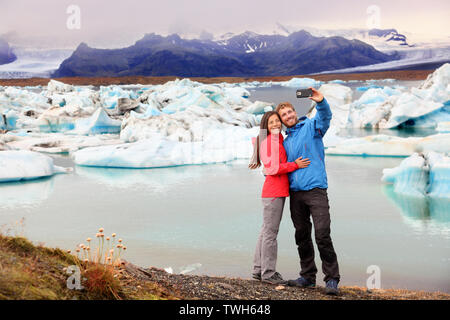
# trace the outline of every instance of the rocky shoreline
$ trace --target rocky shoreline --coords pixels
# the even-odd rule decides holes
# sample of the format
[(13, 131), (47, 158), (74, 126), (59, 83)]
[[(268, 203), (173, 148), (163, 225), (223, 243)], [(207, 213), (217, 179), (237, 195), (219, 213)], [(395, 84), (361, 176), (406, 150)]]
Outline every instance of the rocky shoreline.
[(171, 274), (161, 269), (153, 267), (147, 268), (141, 268), (126, 261), (123, 276), (144, 282), (150, 281), (156, 283), (167, 290), (170, 295), (183, 299), (190, 300), (311, 300), (431, 300), (450, 300), (450, 295), (445, 293), (388, 289), (390, 290), (368, 290), (365, 288), (344, 286), (340, 287), (340, 294), (336, 296), (325, 295), (325, 287), (318, 286), (312, 289), (308, 288), (301, 288), (285, 286), (276, 286), (249, 279), (193, 275)]

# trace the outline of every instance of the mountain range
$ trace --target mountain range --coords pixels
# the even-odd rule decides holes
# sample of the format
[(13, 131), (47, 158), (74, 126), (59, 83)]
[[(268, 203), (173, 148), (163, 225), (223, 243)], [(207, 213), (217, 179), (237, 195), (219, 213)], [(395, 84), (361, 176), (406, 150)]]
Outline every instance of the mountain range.
[(359, 40), (350, 40), (340, 36), (316, 37), (302, 30), (286, 35), (264, 35), (248, 32), (215, 40), (183, 39), (175, 34), (164, 37), (153, 33), (147, 34), (133, 45), (125, 48), (115, 49), (98, 49), (89, 47), (86, 43), (81, 43), (69, 58), (65, 59), (52, 75), (54, 77), (77, 76), (128, 76), (133, 75), (154, 76), (173, 75), (185, 77), (202, 76), (210, 77), (221, 76), (253, 76), (298, 75), (381, 63), (399, 59), (396, 53), (389, 54), (378, 51), (374, 47)]

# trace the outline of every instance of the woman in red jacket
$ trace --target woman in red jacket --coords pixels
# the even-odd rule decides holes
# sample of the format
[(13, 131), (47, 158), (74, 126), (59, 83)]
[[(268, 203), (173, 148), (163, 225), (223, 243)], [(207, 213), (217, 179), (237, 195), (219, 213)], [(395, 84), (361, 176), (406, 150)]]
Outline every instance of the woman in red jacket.
[(285, 200), (289, 195), (289, 183), (287, 173), (292, 172), (298, 169), (307, 167), (310, 164), (309, 159), (298, 158), (293, 162), (287, 162), (287, 158), (285, 150), (283, 146), (283, 137), (281, 133), (281, 128), (282, 122), (277, 112), (273, 111), (269, 111), (262, 116), (260, 127), (260, 132), (254, 145), (254, 156), (252, 161), (249, 165), (249, 169), (255, 169), (261, 166), (262, 161), (264, 168), (265, 180), (262, 191), (263, 213), (263, 225), (258, 239), (254, 258), (252, 275), (254, 279), (261, 280), (268, 283), (275, 284), (285, 284), (287, 283), (276, 270), (277, 250), (277, 236), (284, 206)]

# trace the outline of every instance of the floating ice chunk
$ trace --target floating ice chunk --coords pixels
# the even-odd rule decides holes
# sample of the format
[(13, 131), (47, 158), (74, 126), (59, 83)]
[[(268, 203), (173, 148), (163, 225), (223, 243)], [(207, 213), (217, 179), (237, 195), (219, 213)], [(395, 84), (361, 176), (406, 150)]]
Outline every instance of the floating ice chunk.
[(403, 160), (398, 167), (383, 170), (383, 174), (382, 181), (388, 183), (394, 184), (394, 191), (400, 194), (415, 197), (422, 197), (427, 196), (435, 198), (450, 198), (450, 157), (434, 152), (430, 152), (423, 154), (413, 153), (411, 156)]
[(401, 90), (388, 87), (367, 90), (359, 99), (351, 104), (347, 126), (363, 128), (367, 127), (380, 128), (394, 128), (407, 126), (435, 128), (439, 122), (448, 121), (450, 118), (449, 99), (450, 101), (450, 64), (447, 63), (434, 71), (422, 84), (419, 88), (413, 88), (408, 92), (401, 92)]
[(189, 273), (198, 269), (203, 265), (200, 263), (195, 263), (186, 266), (180, 267), (180, 274), (184, 274)]
[(117, 134), (107, 134), (91, 136), (67, 135), (60, 133), (31, 133), (23, 135), (24, 134), (13, 134), (13, 132), (8, 132), (7, 134), (0, 136), (8, 148), (20, 150), (28, 150), (47, 153), (68, 153), (82, 148), (103, 145), (117, 144), (122, 143)]
[(411, 92), (422, 99), (427, 100), (438, 102), (445, 102), (450, 100), (450, 63), (446, 63), (437, 69), (431, 74), (427, 78), (418, 88), (412, 88)]
[(298, 88), (318, 87), (322, 82), (321, 81), (317, 81), (313, 79), (309, 78), (292, 78), (292, 79), (288, 81), (278, 82), (274, 82), (274, 84), (278, 84), (282, 86)]
[(371, 85), (369, 86), (364, 86), (358, 87), (357, 86), (356, 91), (366, 91), (370, 89), (380, 88), (384, 88), (381, 86), (375, 85)]
[(252, 153), (252, 147), (251, 138), (256, 135), (255, 129), (248, 129), (230, 126), (225, 129), (208, 131), (208, 135), (201, 137), (203, 141), (191, 142), (186, 142), (174, 141), (158, 132), (147, 131), (147, 139), (142, 139), (136, 142), (109, 146), (105, 146), (90, 148), (86, 148), (73, 153), (74, 162), (79, 165), (90, 166), (136, 168), (151, 168), (195, 164), (218, 163), (243, 158), (249, 158)]
[(384, 102), (388, 97), (401, 94), (401, 91), (388, 87), (383, 87), (381, 88), (372, 88), (366, 91), (356, 102), (357, 103), (361, 105), (366, 104), (368, 104)]
[[(349, 87), (338, 84), (324, 84), (318, 89), (324, 96), (329, 104), (333, 114), (333, 119), (339, 118), (339, 127), (345, 126), (346, 120), (348, 116), (348, 106), (342, 107), (352, 102), (352, 91)], [(314, 117), (316, 113), (315, 107), (316, 103), (312, 102), (310, 111), (307, 114), (308, 117)]]
[(274, 106), (271, 104), (265, 102), (259, 101), (255, 101), (255, 102), (248, 106), (243, 108), (244, 111), (249, 113), (256, 114), (263, 114), (268, 111), (272, 111)]
[(450, 133), (450, 121), (445, 121), (447, 122), (439, 122), (436, 127), (436, 131), (443, 133)]
[[(418, 98), (414, 95), (409, 93), (402, 93), (395, 102), (394, 107), (390, 110), (390, 114), (389, 119), (384, 126), (386, 128), (394, 128), (406, 122), (410, 121), (414, 122), (414, 119), (428, 115), (433, 112), (444, 107), (441, 103), (438, 103), (430, 101), (425, 101)], [(418, 126), (416, 123), (416, 127)]]
[(411, 156), (403, 160), (398, 167), (390, 169), (383, 169), (382, 181), (394, 185), (394, 191), (406, 195), (420, 197), (425, 195), (428, 183), (428, 167), (425, 158), (417, 153), (413, 153)]
[(429, 178), (428, 188), (427, 190), (428, 196), (435, 198), (446, 198), (450, 199), (450, 157), (446, 155), (434, 152), (429, 152), (426, 156), (430, 169)]
[(338, 79), (334, 80), (328, 81), (329, 84), (345, 84), (346, 82), (346, 81)]
[(431, 127), (435, 127), (437, 122), (444, 116), (445, 118), (448, 112), (445, 105), (431, 101), (425, 101), (408, 92), (403, 92), (393, 89), (387, 90), (388, 86), (383, 89), (371, 89), (366, 92), (356, 101), (350, 104), (348, 116), (347, 127), (364, 128), (380, 128), (385, 129), (396, 128), (400, 126)]
[(0, 182), (5, 182), (25, 180), (29, 180), (53, 175), (57, 173), (71, 172), (72, 168), (65, 168), (53, 165), (53, 159), (48, 156), (36, 152), (28, 151), (17, 151), (14, 150), (10, 151), (0, 151)]
[(129, 90), (125, 90), (123, 89), (119, 86), (100, 86), (99, 93), (100, 97), (100, 101), (103, 107), (107, 109), (113, 109), (117, 107), (118, 99), (121, 98), (125, 98), (134, 99), (138, 98), (133, 91)]
[(10, 108), (15, 109), (18, 111), (24, 107), (41, 108), (45, 109), (49, 106), (48, 102), (48, 98), (41, 94), (39, 94), (26, 90), (13, 87), (7, 87), (2, 95), (0, 93), (0, 98), (4, 104)]
[(130, 113), (123, 121), (120, 136), (123, 141), (127, 142), (131, 142), (152, 137), (155, 132), (167, 137), (171, 140), (176, 141), (188, 142), (193, 141), (202, 141), (204, 136), (208, 135), (210, 131), (230, 128), (234, 132), (241, 132), (247, 128), (253, 127), (257, 125), (257, 118), (252, 114), (224, 109), (206, 109), (196, 106), (191, 106), (183, 111), (169, 115), (163, 114), (157, 116), (145, 118), (134, 113)]
[(408, 156), (416, 152), (427, 152), (431, 151), (447, 153), (450, 152), (450, 134), (438, 134), (425, 137), (413, 137), (403, 138), (385, 135), (376, 135), (359, 138), (355, 138), (347, 139), (336, 145), (325, 150), (326, 154), (332, 155), (385, 156)]
[[(450, 104), (448, 105), (442, 105), (437, 108), (433, 111), (429, 112), (417, 117), (413, 117), (402, 123), (400, 127), (431, 128), (437, 130), (439, 123), (444, 123), (450, 120)], [(433, 102), (429, 102), (429, 104), (433, 104)]]
[(82, 135), (95, 134), (116, 133), (120, 133), (120, 129), (122, 121), (118, 120), (111, 119), (108, 115), (103, 108), (99, 107), (92, 116), (88, 118), (80, 119), (76, 121), (74, 130), (66, 133), (84, 134)]
[(173, 268), (171, 267), (167, 267), (163, 269), (165, 270), (165, 271), (170, 274), (173, 274)]
[(16, 124), (18, 117), (18, 113), (13, 110), (6, 110), (2, 112), (0, 108), (0, 129), (3, 130), (12, 130), (16, 129)]
[(271, 81), (265, 82), (254, 81), (250, 82), (244, 82), (238, 83), (239, 86), (248, 89), (252, 89), (260, 87), (262, 88), (266, 87), (270, 87), (274, 84), (277, 84)]
[(63, 93), (70, 92), (74, 91), (74, 87), (72, 85), (66, 84), (62, 82), (55, 80), (51, 79), (47, 85), (47, 91), (51, 92), (52, 93)]
[(66, 106), (64, 107), (51, 107), (44, 112), (40, 115), (36, 122), (41, 132), (62, 132), (71, 130), (75, 128), (75, 117), (79, 117), (82, 113), (81, 108), (77, 107), (72, 107)]
[[(324, 84), (318, 89), (326, 98), (330, 106), (332, 113), (332, 117), (329, 128), (323, 139), (324, 145), (327, 147), (333, 146), (344, 139), (338, 136), (340, 129), (345, 127), (347, 122), (349, 110), (349, 105), (352, 100), (352, 92), (351, 88), (338, 84)], [(306, 115), (311, 118), (316, 115), (316, 110), (315, 105), (317, 104), (313, 102), (310, 110)]]

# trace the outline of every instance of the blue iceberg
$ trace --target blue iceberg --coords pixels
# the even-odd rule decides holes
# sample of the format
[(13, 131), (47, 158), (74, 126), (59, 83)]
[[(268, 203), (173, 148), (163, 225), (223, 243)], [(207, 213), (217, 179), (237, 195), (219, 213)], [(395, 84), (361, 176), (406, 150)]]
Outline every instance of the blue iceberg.
[(429, 152), (424, 154), (415, 153), (402, 161), (398, 167), (383, 170), (383, 174), (382, 181), (394, 185), (394, 191), (399, 194), (407, 196), (416, 197), (445, 198), (450, 200), (450, 158), (444, 154), (433, 152)]

